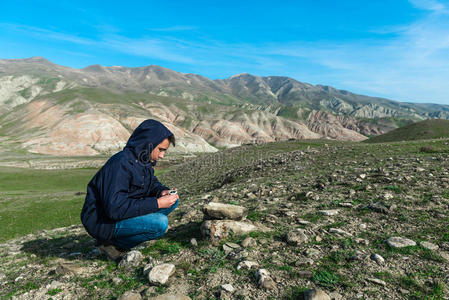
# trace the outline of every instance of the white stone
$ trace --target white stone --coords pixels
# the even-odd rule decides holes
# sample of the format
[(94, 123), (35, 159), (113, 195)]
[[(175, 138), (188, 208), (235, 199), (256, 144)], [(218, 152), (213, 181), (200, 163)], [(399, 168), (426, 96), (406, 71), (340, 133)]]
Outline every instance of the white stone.
[(276, 285), (274, 281), (270, 276), (270, 273), (265, 269), (260, 269), (256, 271), (256, 278), (258, 278), (258, 282), (259, 286), (264, 288), (267, 289), (275, 289), (276, 287)]
[(294, 245), (300, 245), (308, 242), (308, 238), (306, 234), (305, 235), (305, 230), (299, 228), (288, 232), (287, 237), (287, 242)]
[(149, 300), (191, 300), (191, 298), (187, 296), (180, 294), (162, 294), (164, 295), (159, 295), (155, 297), (151, 297), (147, 299)]
[(241, 235), (260, 230), (262, 231), (266, 230), (264, 228), (260, 228), (254, 225), (247, 222), (230, 220), (205, 220), (201, 226), (201, 232), (203, 236), (208, 237), (212, 239), (222, 239), (228, 237), (231, 233), (237, 235)]
[(143, 256), (140, 251), (134, 250), (132, 251), (130, 251), (124, 255), (124, 256), (121, 260), (118, 266), (121, 268), (133, 268), (139, 266), (143, 259)]
[(303, 299), (306, 300), (331, 300), (330, 296), (326, 294), (323, 290), (315, 288), (316, 289), (312, 289), (304, 291), (302, 300)]
[(241, 243), (241, 246), (245, 248), (252, 247), (258, 246), (257, 245), (257, 243), (255, 239), (251, 237), (249, 237), (245, 238)]
[(435, 244), (429, 242), (423, 241), (425, 242), (420, 242), (420, 245), (424, 248), (430, 250), (438, 250), (439, 248), (439, 246)]
[(234, 293), (234, 289), (232, 285), (230, 284), (225, 284), (221, 285), (221, 287), (224, 291), (232, 293), (233, 291)]
[(318, 213), (326, 216), (333, 216), (338, 214), (339, 212), (339, 210), (335, 209), (333, 210), (322, 210), (318, 211)]
[(406, 238), (400, 237), (391, 237), (386, 241), (389, 246), (395, 248), (401, 248), (411, 246), (416, 246), (416, 242), (415, 242), (412, 240)]
[(339, 234), (341, 235), (352, 236), (352, 234), (345, 231), (341, 229), (337, 228), (330, 228), (329, 231), (330, 233)]
[(175, 270), (175, 265), (167, 263), (159, 265), (158, 265), (152, 268), (148, 275), (149, 282), (155, 284), (165, 284), (168, 280), (170, 276), (174, 274)]
[(241, 220), (245, 219), (248, 211), (245, 207), (235, 205), (220, 203), (211, 202), (204, 206), (203, 211), (205, 215), (212, 219), (216, 219), (223, 220), (225, 219), (230, 220)]
[(385, 260), (381, 255), (373, 253), (370, 257), (370, 258), (380, 265), (384, 264)]
[(237, 270), (244, 269), (244, 270), (248, 270), (254, 267), (255, 268), (259, 266), (260, 265), (256, 262), (246, 260), (239, 263), (237, 267)]
[(130, 291), (127, 291), (119, 297), (118, 296), (117, 300), (141, 300), (142, 298), (140, 294), (139, 293), (135, 293)]
[(367, 281), (374, 283), (379, 285), (386, 286), (386, 282), (382, 280), (375, 278), (368, 278)]

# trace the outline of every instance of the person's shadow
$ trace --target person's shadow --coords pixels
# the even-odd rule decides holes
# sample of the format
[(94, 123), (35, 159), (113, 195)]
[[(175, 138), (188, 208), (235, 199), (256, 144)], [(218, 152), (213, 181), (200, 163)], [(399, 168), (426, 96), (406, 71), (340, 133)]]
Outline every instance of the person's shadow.
[[(106, 260), (107, 259), (99, 254), (96, 249), (95, 240), (86, 233), (85, 232), (77, 234), (70, 233), (64, 236), (47, 238), (40, 238), (24, 242), (21, 251), (23, 251), (37, 256), (42, 258), (49, 257), (59, 257), (70, 260), (80, 259), (85, 260), (102, 259)], [(175, 226), (174, 226), (162, 237), (170, 241), (175, 241), (179, 242), (183, 245), (189, 245), (191, 238), (195, 238), (199, 239), (201, 237), (200, 230), (200, 223), (192, 222)]]
[(24, 242), (21, 250), (28, 253), (34, 254), (41, 258), (48, 257), (59, 257), (70, 260), (75, 259), (91, 259), (98, 258), (98, 255), (91, 255), (95, 253), (95, 240), (86, 234), (73, 234), (73, 233), (65, 236), (45, 238), (40, 238)]

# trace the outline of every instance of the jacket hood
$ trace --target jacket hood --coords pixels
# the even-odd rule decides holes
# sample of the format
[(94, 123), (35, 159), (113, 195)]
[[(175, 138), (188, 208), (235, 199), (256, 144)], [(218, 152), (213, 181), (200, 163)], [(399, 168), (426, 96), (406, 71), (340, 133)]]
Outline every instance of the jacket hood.
[(125, 147), (132, 151), (136, 157), (141, 163), (148, 164), (150, 163), (150, 154), (154, 148), (164, 140), (173, 134), (169, 129), (160, 122), (152, 119), (149, 119), (144, 121), (134, 130), (127, 143)]

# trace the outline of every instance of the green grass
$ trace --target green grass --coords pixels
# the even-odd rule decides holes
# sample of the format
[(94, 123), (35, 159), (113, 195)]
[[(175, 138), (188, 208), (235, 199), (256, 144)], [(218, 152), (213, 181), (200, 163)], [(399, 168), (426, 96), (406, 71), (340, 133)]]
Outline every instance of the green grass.
[(181, 249), (182, 248), (182, 244), (178, 242), (169, 241), (165, 239), (162, 239), (158, 240), (152, 245), (146, 248), (141, 252), (146, 255), (150, 255), (154, 257), (163, 255), (168, 254), (174, 254), (178, 253)]
[[(0, 242), (44, 229), (51, 229), (80, 223), (80, 214), (84, 201), (87, 184), (98, 170), (93, 168), (58, 170), (43, 170), (0, 167)], [(157, 169), (156, 174), (162, 172)]]
[(428, 139), (449, 138), (449, 120), (444, 120), (434, 119), (432, 120), (427, 120), (415, 123), (398, 128), (382, 135), (376, 136), (369, 139), (364, 142), (368, 143), (374, 143), (391, 142), (400, 141), (419, 140)]
[(41, 170), (1, 167), (0, 170), (0, 226), (2, 229), (0, 232), (0, 242), (17, 237), (43, 229), (48, 229), (80, 223), (80, 214), (85, 195), (75, 193), (85, 192), (87, 184), (97, 169), (46, 170)]
[(46, 192), (80, 191), (85, 191), (89, 181), (97, 171), (96, 169), (81, 169), (59, 170), (40, 170), (30, 169), (14, 168), (0, 167), (0, 190), (2, 194), (18, 191), (26, 193), (27, 192), (39, 193)]
[(333, 287), (340, 283), (340, 279), (339, 276), (330, 271), (326, 269), (321, 269), (315, 273), (313, 277), (313, 281), (317, 284), (324, 287)]

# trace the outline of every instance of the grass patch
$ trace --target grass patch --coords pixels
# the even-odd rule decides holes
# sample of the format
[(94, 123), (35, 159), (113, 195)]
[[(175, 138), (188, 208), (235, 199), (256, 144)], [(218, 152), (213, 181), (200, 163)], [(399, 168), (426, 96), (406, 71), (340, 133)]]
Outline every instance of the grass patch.
[(341, 282), (339, 276), (330, 271), (326, 269), (321, 269), (315, 273), (312, 279), (316, 284), (325, 287), (334, 287)]
[(301, 299), (301, 298), (303, 294), (308, 288), (300, 286), (292, 286), (294, 287), (290, 287), (283, 298), (283, 299), (288, 300), (294, 300)]
[(169, 241), (165, 239), (159, 239), (161, 240), (157, 240), (154, 244), (149, 246), (142, 250), (142, 253), (146, 255), (157, 256), (159, 256), (167, 254), (174, 254), (178, 253), (181, 249), (182, 248), (182, 244), (178, 242), (173, 241)]

